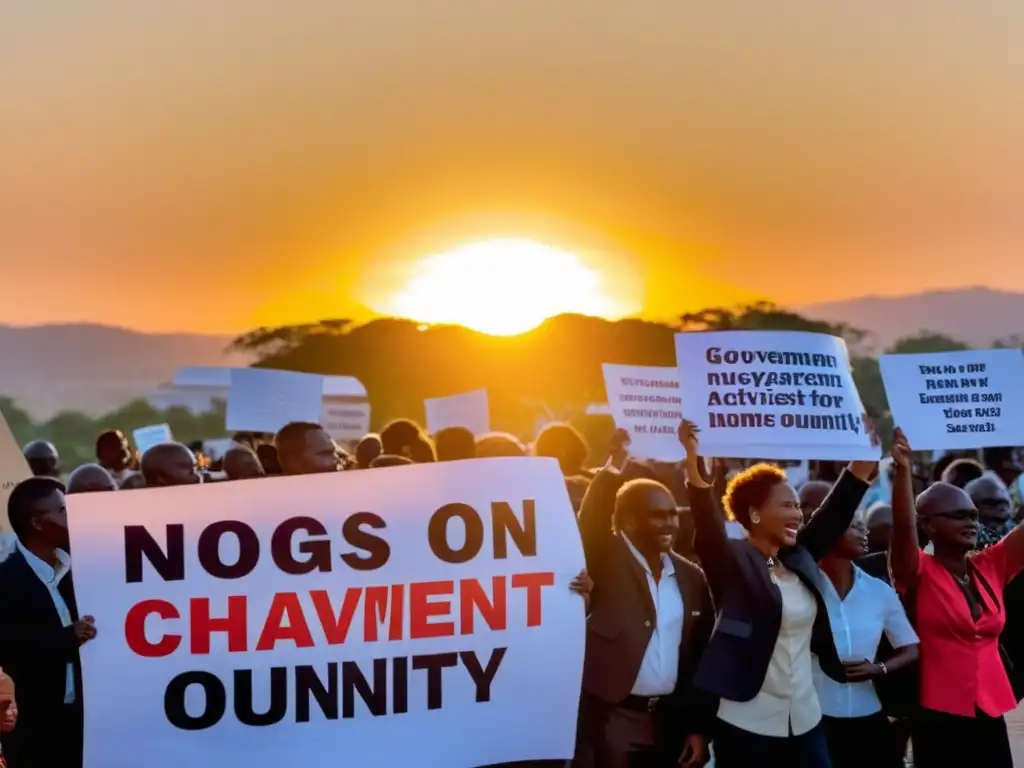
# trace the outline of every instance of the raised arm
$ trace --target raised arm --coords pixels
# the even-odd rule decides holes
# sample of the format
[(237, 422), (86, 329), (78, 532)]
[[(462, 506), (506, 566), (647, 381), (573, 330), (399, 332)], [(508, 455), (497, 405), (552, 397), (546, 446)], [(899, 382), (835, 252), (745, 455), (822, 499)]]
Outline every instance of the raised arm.
[(597, 581), (601, 566), (605, 561), (608, 548), (613, 540), (612, 522), (616, 495), (625, 480), (615, 467), (607, 466), (597, 473), (590, 483), (582, 501), (578, 518), (578, 522), (589, 574)]
[(916, 581), (919, 567), (920, 553), (915, 505), (913, 494), (913, 481), (911, 465), (911, 449), (901, 429), (897, 428), (894, 433), (892, 452), (894, 471), (892, 487), (892, 532), (888, 552), (889, 566), (894, 586), (898, 592), (904, 593), (911, 588)]
[(737, 563), (726, 531), (725, 520), (712, 487), (701, 470), (702, 459), (699, 455), (697, 428), (691, 422), (683, 421), (679, 429), (679, 438), (686, 452), (685, 463), (688, 495), (694, 524), (694, 549), (699, 558), (713, 594), (720, 594), (734, 579)]
[(870, 480), (877, 467), (877, 462), (856, 461), (851, 463), (843, 472), (822, 504), (798, 534), (798, 543), (809, 551), (816, 561), (827, 555), (849, 527), (865, 493), (868, 489)]

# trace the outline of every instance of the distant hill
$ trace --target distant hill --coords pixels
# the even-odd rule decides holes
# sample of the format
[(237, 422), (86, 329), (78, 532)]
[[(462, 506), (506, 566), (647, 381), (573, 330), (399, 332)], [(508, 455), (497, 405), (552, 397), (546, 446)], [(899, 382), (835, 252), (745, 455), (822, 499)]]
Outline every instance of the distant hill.
[(811, 318), (832, 322), (843, 322), (872, 333), (871, 346), (872, 351), (884, 350), (899, 338), (918, 334), (922, 330), (934, 331), (957, 339), (972, 346), (988, 346), (994, 341), (1015, 335), (1024, 336), (1024, 293), (1003, 292), (980, 287), (930, 292), (898, 297), (868, 297), (794, 308), (797, 312)]
[[(60, 410), (77, 410), (96, 415), (112, 410), (170, 380), (175, 370), (186, 365), (246, 365), (250, 359), (226, 354), (229, 337), (188, 334), (150, 334), (99, 325), (72, 324), (25, 327), (0, 326), (0, 394), (12, 397), (37, 419), (47, 418)], [(872, 332), (870, 351), (883, 350), (899, 338), (913, 335), (924, 329), (949, 335), (971, 345), (984, 346), (1015, 334), (1024, 336), (1024, 294), (994, 291), (982, 287), (898, 297), (870, 297), (793, 308), (807, 317), (846, 324)]]
[(96, 415), (112, 410), (170, 380), (175, 370), (186, 365), (214, 365), (247, 364), (246, 359), (228, 356), (225, 351), (231, 338), (188, 334), (149, 334), (100, 325), (72, 324), (26, 327), (0, 326), (0, 394), (12, 397), (36, 418), (47, 418), (61, 410), (77, 410)]

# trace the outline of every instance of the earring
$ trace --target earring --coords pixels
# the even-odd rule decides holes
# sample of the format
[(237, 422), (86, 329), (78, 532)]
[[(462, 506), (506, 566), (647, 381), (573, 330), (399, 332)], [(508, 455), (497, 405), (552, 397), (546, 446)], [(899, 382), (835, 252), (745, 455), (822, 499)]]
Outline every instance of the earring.
[(761, 521), (760, 516), (755, 512), (750, 514), (750, 520), (753, 525), (758, 525)]

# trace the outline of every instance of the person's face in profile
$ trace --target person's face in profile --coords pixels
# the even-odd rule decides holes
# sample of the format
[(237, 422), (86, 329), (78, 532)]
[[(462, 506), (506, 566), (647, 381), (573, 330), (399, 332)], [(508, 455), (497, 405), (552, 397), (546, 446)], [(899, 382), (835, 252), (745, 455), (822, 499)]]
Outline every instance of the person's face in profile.
[(69, 539), (67, 521), (65, 495), (60, 491), (55, 489), (52, 493), (37, 503), (32, 518), (32, 524), (37, 538), (48, 546), (69, 551)]
[(855, 520), (839, 540), (834, 549), (834, 554), (844, 559), (854, 560), (868, 553), (868, 542), (866, 526), (863, 521)]
[(202, 478), (199, 472), (198, 465), (195, 455), (190, 450), (183, 448), (168, 457), (163, 469), (167, 485), (175, 486), (197, 484), (202, 482)]
[(336, 444), (324, 429), (310, 431), (305, 437), (305, 443), (300, 462), (302, 474), (315, 474), (339, 471), (341, 463)]

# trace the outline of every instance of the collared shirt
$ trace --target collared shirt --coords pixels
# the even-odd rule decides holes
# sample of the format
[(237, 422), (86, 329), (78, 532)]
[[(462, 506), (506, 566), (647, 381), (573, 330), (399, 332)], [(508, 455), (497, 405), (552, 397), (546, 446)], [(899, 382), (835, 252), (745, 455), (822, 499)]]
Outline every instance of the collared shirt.
[[(71, 559), (69, 554), (59, 549), (55, 551), (59, 562), (56, 569), (29, 551), (18, 542), (17, 547), (34, 573), (47, 588), (54, 606), (64, 627), (70, 626), (73, 622), (71, 614), (65, 601), (58, 588), (60, 581), (69, 573), (71, 566)], [(73, 665), (68, 662), (66, 676), (66, 684), (64, 704), (73, 704), (76, 699)]]
[(621, 535), (633, 555), (644, 569), (656, 616), (654, 629), (640, 666), (632, 691), (632, 695), (653, 697), (671, 694), (677, 685), (679, 657), (685, 612), (683, 599), (675, 573), (674, 563), (668, 554), (662, 554), (662, 571), (660, 579), (656, 580), (646, 560), (625, 534)]
[[(884, 582), (867, 574), (855, 565), (853, 586), (845, 598), (841, 598), (828, 576), (822, 571), (820, 589), (826, 606), (837, 652), (841, 661), (874, 661), (883, 632), (895, 649), (919, 643), (918, 638), (894, 589)], [(823, 715), (836, 718), (853, 718), (869, 716), (883, 710), (872, 681), (841, 684), (833, 680), (822, 672), (816, 656), (813, 660), (814, 681)]]
[(790, 735), (801, 735), (813, 729), (821, 720), (821, 711), (814, 687), (810, 646), (817, 605), (813, 595), (793, 572), (779, 570), (777, 574), (777, 585), (782, 595), (782, 614), (779, 632), (762, 687), (754, 699), (746, 702), (738, 702), (721, 699), (718, 711), (718, 718), (740, 729), (760, 735), (784, 738)]

